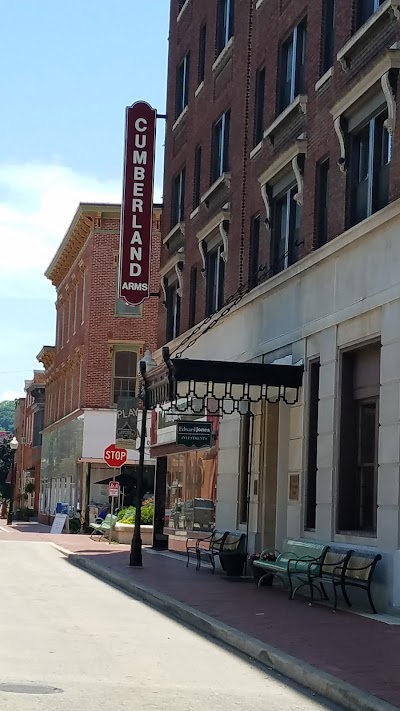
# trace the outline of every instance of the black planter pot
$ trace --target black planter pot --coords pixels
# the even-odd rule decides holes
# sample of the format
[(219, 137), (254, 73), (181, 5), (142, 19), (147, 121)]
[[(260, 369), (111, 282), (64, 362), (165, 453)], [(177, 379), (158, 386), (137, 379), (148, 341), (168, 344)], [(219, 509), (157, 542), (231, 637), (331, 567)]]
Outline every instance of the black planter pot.
[(221, 553), (220, 556), (221, 567), (228, 576), (232, 576), (239, 577), (243, 574), (246, 558), (246, 553)]

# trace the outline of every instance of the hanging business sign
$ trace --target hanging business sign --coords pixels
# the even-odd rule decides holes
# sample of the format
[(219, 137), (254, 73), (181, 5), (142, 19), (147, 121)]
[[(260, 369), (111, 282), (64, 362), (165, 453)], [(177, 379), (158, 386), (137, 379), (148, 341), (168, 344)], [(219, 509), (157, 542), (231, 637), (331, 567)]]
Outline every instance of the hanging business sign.
[(150, 296), (151, 237), (152, 231), (154, 164), (156, 112), (150, 105), (144, 102), (138, 102), (126, 109), (125, 159), (123, 183), (123, 198), (121, 210), (121, 225), (119, 283), (119, 295), (128, 305), (137, 306)]
[(178, 421), (176, 424), (176, 444), (192, 448), (210, 448), (212, 445), (212, 422), (186, 421)]
[(130, 397), (119, 397), (117, 403), (116, 445), (117, 445), (130, 449), (136, 449), (136, 442), (138, 435), (137, 428), (138, 406), (139, 401), (138, 398)]

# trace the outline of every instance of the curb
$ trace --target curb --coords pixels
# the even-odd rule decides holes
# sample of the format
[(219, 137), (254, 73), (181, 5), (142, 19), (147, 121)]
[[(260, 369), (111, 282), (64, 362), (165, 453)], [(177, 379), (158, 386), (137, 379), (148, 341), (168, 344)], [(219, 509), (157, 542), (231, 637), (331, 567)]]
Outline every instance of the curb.
[(80, 554), (74, 553), (52, 542), (51, 545), (64, 555), (70, 563), (102, 580), (110, 583), (120, 590), (170, 616), (244, 654), (265, 667), (284, 676), (326, 699), (342, 706), (350, 711), (399, 711), (397, 707), (357, 688), (292, 656), (241, 632), (157, 591), (126, 579), (122, 576), (97, 564), (88, 558), (83, 558)]

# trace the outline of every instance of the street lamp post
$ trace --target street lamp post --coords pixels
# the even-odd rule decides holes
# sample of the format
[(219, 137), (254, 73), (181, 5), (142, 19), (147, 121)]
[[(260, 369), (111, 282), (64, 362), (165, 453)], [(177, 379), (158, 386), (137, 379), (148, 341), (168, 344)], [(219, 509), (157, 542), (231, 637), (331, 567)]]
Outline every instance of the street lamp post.
[(156, 364), (153, 359), (150, 351), (146, 351), (139, 365), (141, 378), (141, 390), (140, 397), (142, 401), (142, 415), (140, 435), (139, 456), (137, 479), (137, 486), (135, 512), (135, 522), (134, 531), (131, 543), (129, 567), (141, 567), (143, 563), (142, 558), (141, 521), (142, 491), (143, 484), (144, 464), (148, 406), (148, 402), (146, 376), (146, 372), (152, 369)]
[(12, 525), (13, 515), (14, 491), (14, 461), (15, 453), (19, 445), (19, 442), (14, 435), (10, 443), (10, 448), (12, 452), (11, 467), (11, 479), (10, 498), (8, 514), (7, 519), (7, 525)]

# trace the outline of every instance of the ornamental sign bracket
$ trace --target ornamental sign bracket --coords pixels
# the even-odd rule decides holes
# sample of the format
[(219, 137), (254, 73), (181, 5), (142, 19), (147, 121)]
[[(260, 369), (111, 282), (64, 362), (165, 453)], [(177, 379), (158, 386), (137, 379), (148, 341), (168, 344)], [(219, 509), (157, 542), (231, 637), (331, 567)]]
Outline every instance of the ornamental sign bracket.
[(156, 110), (145, 102), (137, 102), (126, 109), (125, 155), (123, 185), (123, 197), (121, 211), (120, 259), (119, 270), (119, 295), (128, 305), (137, 306), (150, 297), (150, 279), (153, 197)]

